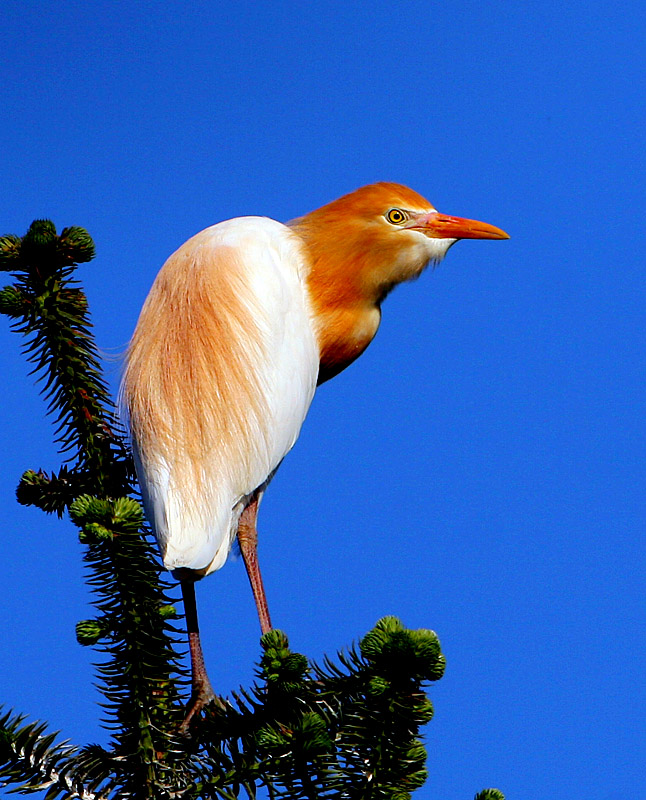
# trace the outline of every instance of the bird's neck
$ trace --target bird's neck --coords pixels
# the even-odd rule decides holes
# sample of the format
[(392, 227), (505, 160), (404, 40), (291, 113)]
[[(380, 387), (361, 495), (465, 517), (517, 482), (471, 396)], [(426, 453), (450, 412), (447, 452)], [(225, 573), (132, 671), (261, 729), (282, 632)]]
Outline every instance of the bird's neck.
[(374, 337), (379, 325), (381, 314), (379, 309), (376, 305), (364, 307), (355, 306), (331, 307), (322, 307), (314, 303), (317, 320), (317, 333), (320, 351), (320, 361), (318, 383), (323, 383), (336, 375), (352, 363), (367, 347)]
[(374, 265), (369, 263), (371, 249), (359, 242), (346, 231), (338, 236), (320, 235), (315, 226), (308, 226), (306, 217), (291, 224), (305, 245), (310, 264), (307, 286), (314, 312), (316, 332), (320, 351), (319, 383), (326, 381), (342, 371), (364, 351), (376, 334), (381, 319), (380, 304), (389, 287), (381, 281), (369, 279), (374, 273)]

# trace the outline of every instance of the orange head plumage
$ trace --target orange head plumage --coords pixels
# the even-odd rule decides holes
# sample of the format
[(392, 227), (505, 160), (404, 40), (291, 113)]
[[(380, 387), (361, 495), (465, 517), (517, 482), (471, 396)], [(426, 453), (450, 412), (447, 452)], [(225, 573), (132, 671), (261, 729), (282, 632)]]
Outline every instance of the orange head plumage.
[(505, 239), (509, 236), (500, 229), (486, 223), (441, 214), (420, 194), (401, 184), (382, 182), (363, 187), (289, 223), (305, 244), (311, 261), (308, 287), (316, 315), (321, 357), (320, 382), (332, 377), (359, 356), (375, 335), (380, 319), (380, 303), (395, 285), (418, 277), (428, 263), (440, 261), (453, 243), (462, 238)]

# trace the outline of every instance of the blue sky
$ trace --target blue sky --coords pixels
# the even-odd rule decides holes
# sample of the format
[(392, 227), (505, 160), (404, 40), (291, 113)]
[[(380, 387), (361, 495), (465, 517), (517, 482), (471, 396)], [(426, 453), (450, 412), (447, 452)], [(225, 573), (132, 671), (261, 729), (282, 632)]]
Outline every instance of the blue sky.
[[(577, 2), (250, 3), (5, 2), (2, 11), (0, 166), (0, 232), (23, 234), (34, 217), (89, 229), (99, 256), (80, 269), (112, 387), (118, 385), (119, 361), (153, 278), (166, 257), (193, 233), (222, 219), (251, 213), (289, 220), (365, 183), (388, 179), (409, 184), (446, 213), (482, 219), (508, 230), (510, 242), (461, 242), (440, 266), (387, 298), (381, 331), (363, 358), (318, 392), (298, 442), (262, 502), (260, 551), (274, 623), (288, 633), (294, 648), (315, 658), (357, 640), (381, 615), (396, 614), (410, 627), (432, 627), (440, 637), (448, 662), (446, 675), (430, 692), (437, 714), (426, 730), (430, 779), (417, 798), (467, 799), (484, 786), (501, 787), (509, 800), (636, 797), (643, 794), (646, 707), (644, 701), (644, 371), (643, 78), (643, 6)], [(75, 742), (103, 741), (91, 668), (92, 652), (75, 644), (74, 623), (91, 615), (74, 527), (15, 504), (14, 487), (25, 468), (57, 468), (59, 461), (36, 389), (6, 323), (0, 327), (3, 401), (0, 479), (4, 557), (0, 697), (9, 706), (49, 721)], [(206, 654), (214, 684), (223, 693), (250, 681), (258, 647), (257, 620), (241, 562), (232, 562), (197, 588)]]

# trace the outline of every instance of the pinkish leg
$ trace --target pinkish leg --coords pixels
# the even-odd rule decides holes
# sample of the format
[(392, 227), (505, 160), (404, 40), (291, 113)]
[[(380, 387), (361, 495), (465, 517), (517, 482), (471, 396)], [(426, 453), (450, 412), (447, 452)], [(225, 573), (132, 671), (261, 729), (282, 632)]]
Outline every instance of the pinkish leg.
[(257, 537), (256, 520), (260, 496), (256, 496), (242, 513), (239, 522), (237, 534), (241, 552), (246, 568), (256, 605), (262, 633), (267, 633), (272, 627), (266, 598), (257, 556)]

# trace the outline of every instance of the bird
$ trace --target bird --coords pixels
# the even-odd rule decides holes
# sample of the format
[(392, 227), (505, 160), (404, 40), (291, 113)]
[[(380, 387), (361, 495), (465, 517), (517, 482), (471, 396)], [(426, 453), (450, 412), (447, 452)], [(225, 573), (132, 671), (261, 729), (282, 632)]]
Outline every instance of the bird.
[(121, 394), (146, 516), (158, 542), (164, 565), (180, 581), (191, 657), (192, 691), (184, 726), (214, 697), (203, 658), (193, 584), (223, 566), (236, 539), (248, 574), (263, 635), (272, 628), (257, 555), (257, 517), (260, 500), (280, 464), (295, 443), (317, 387), (337, 375), (361, 355), (378, 331), (383, 301), (396, 285), (416, 279), (429, 264), (438, 264), (459, 239), (509, 239), (508, 233), (488, 223), (442, 214), (421, 195), (401, 183), (381, 182), (364, 186), (285, 224), (259, 215), (218, 222), (193, 236), (168, 258), (156, 278), (144, 304), (127, 352)]

